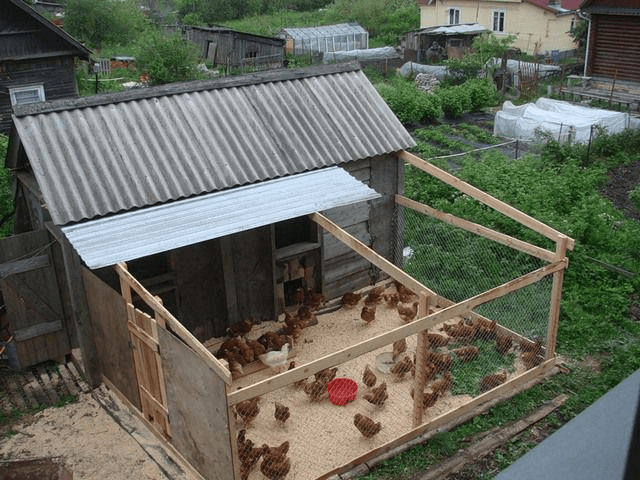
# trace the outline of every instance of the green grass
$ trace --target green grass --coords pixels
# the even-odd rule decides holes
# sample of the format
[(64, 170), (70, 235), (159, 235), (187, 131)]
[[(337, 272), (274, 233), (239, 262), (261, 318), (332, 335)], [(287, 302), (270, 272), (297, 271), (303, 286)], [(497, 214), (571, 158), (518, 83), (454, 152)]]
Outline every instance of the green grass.
[[(410, 479), (467, 446), (482, 433), (520, 419), (560, 394), (567, 394), (570, 399), (542, 422), (549, 431), (559, 428), (640, 367), (640, 325), (629, 316), (629, 307), (633, 298), (640, 298), (640, 256), (637, 249), (637, 240), (640, 236), (640, 222), (627, 218), (599, 193), (610, 169), (640, 159), (640, 132), (627, 132), (612, 136), (600, 135), (593, 144), (588, 162), (584, 146), (563, 146), (550, 142), (537, 157), (530, 155), (516, 162), (493, 153), (480, 160), (464, 160), (456, 175), (485, 191), (571, 236), (576, 240), (576, 248), (569, 253), (569, 266), (565, 274), (556, 352), (567, 360), (568, 373), (560, 373), (498, 405), (456, 428), (384, 462), (372, 472), (360, 478), (371, 480), (399, 480)], [(548, 248), (548, 244), (486, 208), (482, 208), (410, 167), (406, 174), (406, 194), (442, 210), (463, 217)], [(489, 455), (492, 472), (473, 472), (476, 478), (489, 479), (515, 461), (535, 445), (526, 432)], [(461, 365), (456, 358), (452, 367), (454, 374), (454, 392), (475, 394), (481, 369), (473, 362)], [(420, 142), (441, 149), (444, 134), (452, 131), (444, 128), (434, 133), (421, 133)], [(624, 275), (594, 262), (589, 259), (594, 258), (634, 274)], [(509, 359), (493, 358), (491, 369), (508, 367)], [(587, 357), (597, 360), (601, 367), (595, 370), (582, 362)], [(479, 342), (483, 359), (489, 356), (490, 343)]]

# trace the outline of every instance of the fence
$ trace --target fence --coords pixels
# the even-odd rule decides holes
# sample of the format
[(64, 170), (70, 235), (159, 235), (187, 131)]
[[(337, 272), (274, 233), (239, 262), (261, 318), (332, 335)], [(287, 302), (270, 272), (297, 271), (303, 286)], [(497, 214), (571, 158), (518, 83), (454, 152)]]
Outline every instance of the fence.
[[(311, 215), (315, 222), (395, 280), (376, 286), (381, 296), (375, 301), (376, 288), (362, 293), (349, 307), (345, 297), (334, 311), (317, 315), (317, 323), (302, 330), (294, 348), (294, 362), (289, 370), (273, 377), (269, 371), (259, 380), (246, 376), (228, 396), (228, 403), (237, 412), (236, 460), (241, 478), (256, 479), (280, 470), (288, 472), (287, 478), (333, 478), (379, 455), (395, 451), (410, 440), (434, 432), (445, 423), (457, 421), (487, 402), (515, 394), (527, 383), (546, 374), (553, 365), (561, 284), (566, 262), (565, 249), (572, 246), (572, 240), (405, 152), (400, 157), (557, 242), (556, 251), (550, 251), (441, 212), (401, 196), (397, 196), (397, 220), (403, 228), (397, 242), (404, 254), (401, 269), (375, 253), (321, 215)], [(357, 387), (357, 392), (344, 391), (346, 404), (337, 406), (329, 397), (330, 379), (335, 377)], [(251, 410), (255, 415), (242, 414)]]

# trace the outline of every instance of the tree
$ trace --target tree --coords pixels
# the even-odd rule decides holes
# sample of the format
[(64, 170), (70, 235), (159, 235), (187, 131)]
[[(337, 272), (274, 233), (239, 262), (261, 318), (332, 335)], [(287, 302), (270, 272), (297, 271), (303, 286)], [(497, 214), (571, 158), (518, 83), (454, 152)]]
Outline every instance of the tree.
[(148, 74), (153, 84), (161, 84), (198, 79), (197, 65), (199, 60), (195, 45), (183, 39), (181, 33), (176, 33), (166, 36), (157, 31), (152, 31), (140, 40), (136, 59), (139, 70)]
[(99, 49), (106, 45), (115, 46), (129, 44), (148, 28), (149, 23), (144, 15), (137, 2), (133, 0), (114, 1), (96, 0), (69, 0), (65, 10), (65, 29), (73, 36), (86, 43), (91, 47)]

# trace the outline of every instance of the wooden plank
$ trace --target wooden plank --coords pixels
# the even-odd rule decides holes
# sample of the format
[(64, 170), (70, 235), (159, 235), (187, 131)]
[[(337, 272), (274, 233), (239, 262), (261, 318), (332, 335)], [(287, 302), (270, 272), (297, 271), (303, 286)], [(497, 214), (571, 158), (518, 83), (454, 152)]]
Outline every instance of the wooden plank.
[[(400, 151), (395, 154), (403, 160), (428, 173), (447, 184), (468, 195), (498, 211), (546, 237), (556, 242), (561, 238), (562, 233), (554, 229), (488, 194), (427, 162), (419, 157), (406, 151)], [(567, 248), (572, 250), (575, 243), (573, 239), (568, 239), (567, 244)]]
[[(424, 408), (423, 404), (424, 392), (426, 384), (426, 365), (427, 367), (426, 355), (429, 344), (427, 337), (427, 331), (425, 330), (418, 334), (415, 363), (414, 399), (413, 410), (413, 428), (417, 427), (422, 423)], [(429, 305), (430, 301), (429, 297), (424, 292), (420, 292), (418, 302), (418, 317), (420, 318), (428, 316)]]
[(58, 364), (58, 370), (66, 387), (70, 394), (74, 396), (79, 393), (78, 389), (70, 373), (65, 364)]
[(75, 383), (79, 386), (80, 390), (84, 393), (88, 393), (92, 388), (87, 384), (78, 371), (74, 363), (69, 361), (66, 365)]
[(62, 321), (58, 320), (57, 321), (41, 323), (24, 328), (15, 330), (14, 335), (16, 341), (20, 342), (51, 333), (57, 332), (63, 329)]
[(43, 386), (45, 393), (47, 396), (50, 404), (54, 404), (58, 402), (59, 398), (53, 386), (49, 375), (46, 371), (43, 366), (39, 366), (37, 370)]
[(48, 405), (49, 401), (43, 389), (35, 376), (31, 371), (27, 371), (24, 375), (28, 382), (30, 388), (36, 399), (40, 405)]
[(430, 216), (446, 223), (463, 229), (494, 241), (501, 244), (544, 260), (551, 262), (556, 260), (556, 255), (552, 252), (504, 234), (495, 231), (483, 226), (440, 211), (419, 202), (417, 202), (401, 195), (396, 195), (395, 198), (397, 204), (411, 209), (417, 212)]
[[(555, 356), (555, 350), (557, 335), (560, 313), (560, 308), (562, 293), (564, 270), (554, 273), (553, 279), (549, 317), (547, 336), (546, 354), (546, 358), (549, 359)], [(568, 237), (562, 237), (557, 244), (556, 253), (557, 259), (562, 259), (566, 258), (566, 253)]]
[(274, 376), (237, 391), (230, 393), (228, 400), (231, 405), (258, 395), (262, 395), (307, 377), (325, 368), (329, 368), (345, 362), (376, 349), (383, 347), (408, 336), (433, 327), (438, 324), (457, 316), (466, 315), (479, 305), (503, 296), (513, 291), (530, 285), (549, 275), (566, 267), (566, 259), (544, 267), (456, 304), (451, 305), (443, 309), (405, 325), (396, 328), (372, 338), (333, 353), (304, 365)]
[(434, 468), (429, 469), (428, 473), (415, 477), (415, 480), (437, 480), (442, 478), (461, 469), (466, 464), (473, 462), (499, 447), (515, 436), (547, 416), (559, 407), (564, 404), (570, 396), (563, 394), (558, 396), (551, 401), (543, 405), (530, 414), (523, 418), (504, 427), (498, 427), (494, 429), (482, 440), (468, 448), (459, 452), (449, 459)]
[(544, 362), (540, 365), (479, 396), (455, 409), (449, 411), (411, 431), (384, 444), (317, 478), (317, 480), (337, 480), (336, 476), (365, 463), (374, 465), (395, 456), (413, 446), (423, 443), (439, 432), (449, 430), (488, 410), (497, 404), (529, 388), (543, 379), (557, 372), (554, 359)]
[(157, 314), (161, 315), (171, 330), (183, 341), (203, 358), (224, 380), (228, 384), (232, 384), (232, 379), (230, 371), (216, 358), (169, 312), (134, 278), (126, 268), (125, 264), (119, 264), (114, 267), (119, 276), (152, 308)]
[(343, 230), (324, 216), (318, 213), (313, 213), (309, 217), (321, 226), (339, 240), (346, 244), (384, 272), (404, 285), (415, 292), (420, 291), (425, 291), (437, 299), (441, 298), (437, 294), (419, 282), (399, 268), (355, 238)]
[[(129, 330), (132, 335), (134, 335), (141, 341), (154, 351), (157, 351), (158, 347), (157, 341), (143, 329), (137, 325), (129, 321), (128, 324)], [(130, 307), (133, 308), (133, 306)]]
[[(8, 388), (10, 396), (12, 402), (18, 409), (22, 409), (26, 408), (26, 403), (15, 382), (12, 380), (8, 382)], [(37, 408), (37, 402), (35, 406)]]
[(228, 480), (234, 478), (230, 435), (232, 431), (229, 422), (225, 391), (225, 382), (218, 375), (216, 371), (195, 352), (167, 331), (160, 329), (158, 334), (167, 395), (167, 404), (171, 422), (172, 434), (171, 442), (175, 447), (199, 472), (204, 477), (210, 479)]
[(10, 276), (4, 279), (6, 285), (29, 306), (29, 308), (39, 311), (44, 318), (61, 322), (63, 320), (58, 312), (53, 310), (49, 305), (42, 297), (39, 292), (33, 291), (33, 286), (25, 283), (21, 278), (14, 276)]
[(38, 408), (40, 404), (36, 397), (35, 393), (34, 388), (31, 384), (25, 384), (22, 388), (30, 408)]
[(48, 255), (39, 255), (33, 257), (4, 263), (0, 265), (0, 278), (4, 278), (10, 275), (23, 273), (42, 268), (47, 268), (50, 264)]

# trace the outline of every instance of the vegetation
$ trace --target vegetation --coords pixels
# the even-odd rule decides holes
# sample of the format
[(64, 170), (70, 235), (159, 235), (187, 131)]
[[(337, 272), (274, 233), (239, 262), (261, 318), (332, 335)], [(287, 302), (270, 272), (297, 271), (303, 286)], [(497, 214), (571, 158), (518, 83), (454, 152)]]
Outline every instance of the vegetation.
[(179, 32), (169, 35), (164, 35), (156, 31), (153, 31), (139, 41), (138, 50), (136, 57), (138, 69), (148, 74), (153, 84), (162, 84), (196, 79), (199, 75), (196, 68), (199, 58), (195, 45), (184, 40)]
[[(9, 171), (4, 166), (0, 170), (0, 239), (10, 235), (13, 230), (13, 218), (14, 208), (12, 188), (12, 179)], [(0, 134), (0, 158), (5, 159), (6, 157), (9, 140), (7, 136)]]
[[(600, 132), (590, 146), (559, 144), (550, 139), (540, 155), (528, 155), (518, 161), (513, 161), (498, 152), (487, 153), (480, 162), (464, 156), (458, 165), (455, 175), (576, 239), (576, 248), (569, 253), (569, 266), (565, 276), (557, 350), (567, 361), (568, 373), (559, 374), (495, 407), (491, 411), (404, 453), (386, 462), (362, 479), (407, 479), (437, 463), (459, 449), (469, 445), (473, 438), (490, 429), (521, 418), (542, 403), (564, 392), (571, 397), (566, 403), (536, 427), (551, 432), (579, 413), (640, 366), (640, 325), (629, 316), (629, 307), (640, 292), (640, 277), (623, 273), (640, 271), (640, 256), (637, 251), (637, 239), (640, 235), (640, 222), (627, 218), (599, 193), (611, 169), (640, 160), (640, 132), (628, 130), (615, 136)], [(468, 198), (424, 173), (408, 168), (405, 189), (408, 196), (428, 203), (434, 207), (548, 248), (545, 240), (514, 222)], [(538, 443), (525, 433), (496, 451), (489, 460), (494, 472), (471, 472), (470, 477), (489, 479)], [(453, 386), (463, 392), (473, 387), (475, 380), (471, 371)], [(428, 137), (418, 135), (418, 152)], [(445, 162), (439, 162), (442, 168), (450, 168)], [(590, 362), (595, 362), (599, 368), (590, 368)]]

